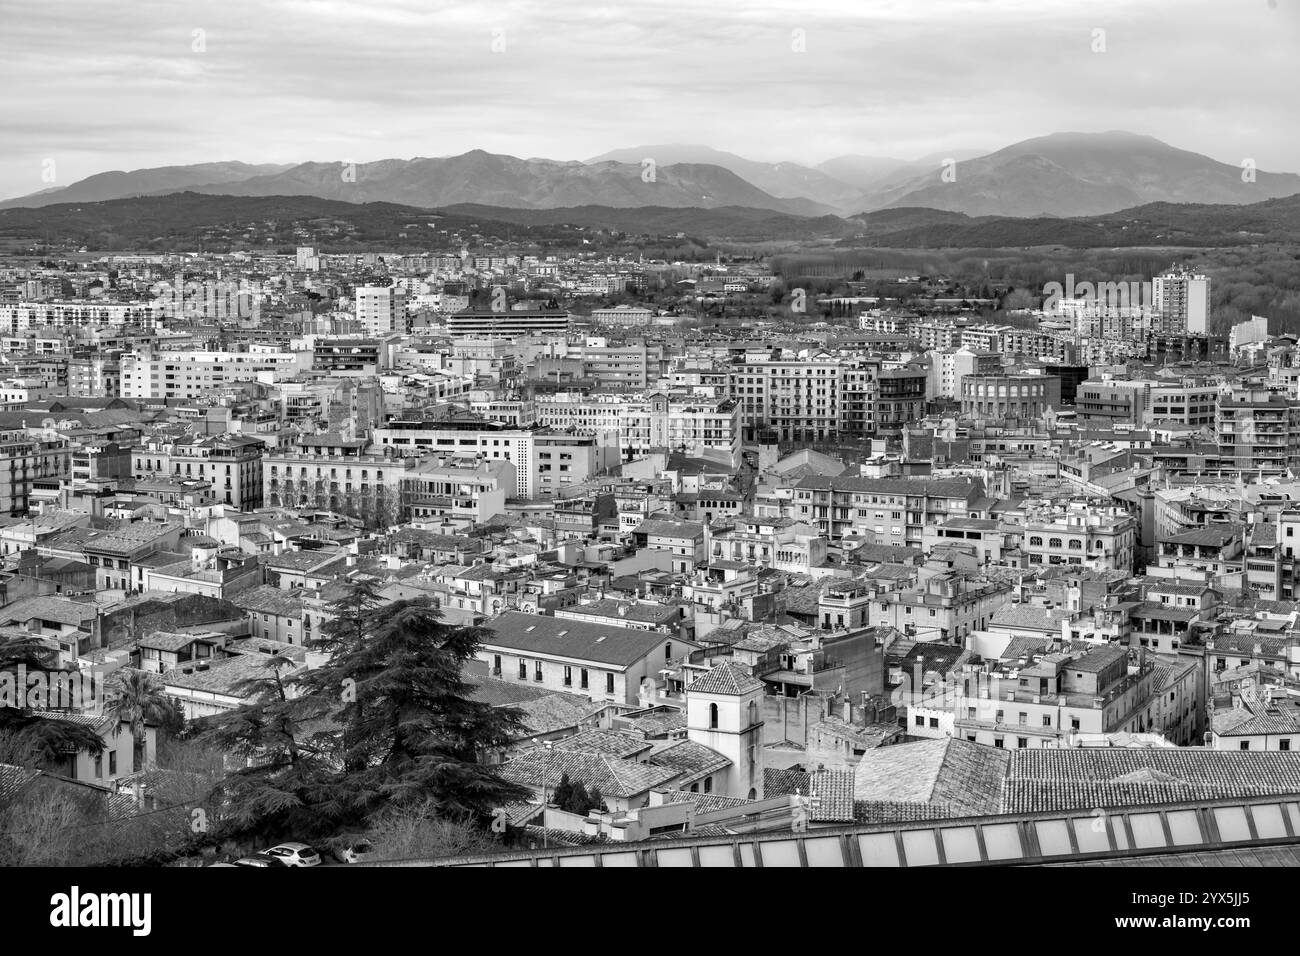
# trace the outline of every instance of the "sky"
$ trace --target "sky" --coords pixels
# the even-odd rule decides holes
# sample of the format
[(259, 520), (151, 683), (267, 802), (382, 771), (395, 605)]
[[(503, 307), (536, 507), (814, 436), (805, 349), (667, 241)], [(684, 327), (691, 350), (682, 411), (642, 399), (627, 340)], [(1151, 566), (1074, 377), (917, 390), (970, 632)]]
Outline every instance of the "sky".
[(540, 0), (138, 0), (116, 5), (98, 0), (0, 0), (0, 197), (23, 195), (105, 171), (224, 160), (285, 163), (446, 156), (477, 148), (524, 157), (581, 160), (617, 148), (663, 143), (703, 143), (759, 160), (816, 163), (848, 152), (906, 159), (1001, 147), (1050, 132), (1124, 130), (1145, 134), (1237, 166), (1249, 157), (1261, 171), (1300, 172), (1300, 0), (696, 0)]

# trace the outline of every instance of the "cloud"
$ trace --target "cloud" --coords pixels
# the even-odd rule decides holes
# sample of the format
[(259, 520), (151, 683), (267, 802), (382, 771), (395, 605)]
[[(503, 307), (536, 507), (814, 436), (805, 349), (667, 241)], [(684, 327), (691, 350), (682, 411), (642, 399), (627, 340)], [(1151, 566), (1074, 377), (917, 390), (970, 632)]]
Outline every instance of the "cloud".
[[(331, 0), (188, 2), (137, 0), (122, 6), (87, 0), (28, 5), (0, 0), (0, 84), (11, 93), (0, 100), (6, 148), (0, 160), (0, 196), (40, 190), (41, 161), (54, 157), (63, 183), (106, 169), (239, 158), (253, 163), (448, 155), (476, 148), (568, 160), (640, 143), (698, 141), (760, 159), (814, 162), (846, 151), (906, 157), (967, 148), (991, 149), (1056, 130), (1131, 129), (1233, 163), (1252, 155), (1263, 169), (1300, 169), (1292, 94), (1300, 10), (1294, 2), (1183, 0), (1065, 2), (1061, 0), (806, 2), (739, 0), (594, 3), (576, 0), (458, 2)], [(1095, 51), (1097, 30), (1104, 30), (1104, 52)]]

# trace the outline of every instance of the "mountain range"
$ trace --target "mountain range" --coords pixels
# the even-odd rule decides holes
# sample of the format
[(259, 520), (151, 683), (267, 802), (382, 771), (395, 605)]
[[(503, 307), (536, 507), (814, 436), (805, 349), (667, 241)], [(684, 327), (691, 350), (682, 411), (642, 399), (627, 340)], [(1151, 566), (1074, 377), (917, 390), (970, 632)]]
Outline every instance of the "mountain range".
[(1241, 169), (1136, 133), (1061, 133), (1030, 139), (981, 156), (968, 150), (910, 160), (849, 154), (812, 166), (759, 162), (705, 146), (685, 144), (648, 145), (616, 150), (582, 162), (513, 157), (476, 150), (452, 157), (380, 160), (351, 167), (335, 161), (279, 165), (226, 162), (100, 173), (69, 185), (0, 203), (0, 209), (162, 195), (183, 191), (235, 196), (309, 196), (355, 203), (385, 202), (423, 208), (440, 208), (462, 204), (533, 210), (578, 207), (711, 209), (737, 206), (797, 216), (851, 216), (883, 209), (921, 207), (979, 217), (1097, 216), (1151, 203), (1247, 204), (1300, 193), (1300, 175)]
[(462, 204), (434, 210), (384, 203), (353, 203), (307, 196), (236, 197), (185, 192), (166, 195), (0, 210), (0, 242), (16, 245), (66, 243), (98, 250), (183, 249), (201, 246), (208, 249), (292, 246), (307, 236), (331, 249), (369, 248), (375, 244), (415, 250), (473, 235), (508, 242), (556, 242), (565, 247), (592, 240), (644, 246), (658, 242), (725, 240), (754, 241), (830, 240), (847, 247), (952, 249), (1066, 246), (1075, 248), (1220, 247), (1277, 243), (1300, 244), (1300, 195), (1246, 205), (1155, 203), (1094, 217), (972, 217), (956, 212), (914, 207), (894, 207), (845, 218), (830, 216), (812, 218), (748, 207), (689, 208), (587, 206), (535, 210)]

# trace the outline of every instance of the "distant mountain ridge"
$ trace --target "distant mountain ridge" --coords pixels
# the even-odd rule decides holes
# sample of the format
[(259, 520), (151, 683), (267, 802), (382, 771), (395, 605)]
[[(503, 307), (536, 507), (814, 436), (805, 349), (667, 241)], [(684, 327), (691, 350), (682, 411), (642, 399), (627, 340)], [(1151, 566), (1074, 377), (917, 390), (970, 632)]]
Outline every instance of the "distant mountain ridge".
[(1011, 248), (1058, 245), (1079, 248), (1132, 247), (1195, 247), (1300, 243), (1300, 195), (1245, 205), (1153, 203), (1100, 216), (1071, 218), (969, 217), (962, 213), (925, 208), (893, 207), (851, 217), (802, 217), (771, 210), (729, 206), (711, 208), (582, 206), (545, 209), (521, 209), (462, 204), (432, 210), (382, 202), (361, 204), (303, 196), (233, 197), (188, 192), (160, 196), (0, 210), (0, 239), (30, 242), (72, 242), (96, 249), (193, 247), (216, 240), (247, 249), (250, 227), (275, 225), (275, 241), (294, 244), (305, 234), (327, 250), (337, 244), (362, 242), (406, 248), (433, 248), (441, 241), (436, 230), (456, 227), (505, 239), (561, 238), (576, 243), (596, 229), (621, 233), (629, 240), (679, 237), (752, 241), (831, 240), (842, 246), (894, 248)]
[(1098, 216), (1154, 202), (1230, 204), (1247, 204), (1300, 193), (1300, 175), (1254, 171), (1243, 179), (1243, 169), (1168, 145), (1152, 137), (1122, 132), (1103, 133), (1057, 133), (1020, 142), (988, 155), (956, 162), (948, 182), (939, 165), (888, 190), (878, 190), (863, 211), (890, 206), (924, 207), (980, 216)]
[(309, 196), (355, 203), (384, 202), (428, 209), (469, 204), (511, 209), (605, 208), (760, 209), (793, 216), (855, 215), (882, 209), (922, 207), (978, 217), (1071, 217), (1103, 215), (1155, 202), (1244, 205), (1300, 193), (1300, 175), (1241, 169), (1139, 134), (1111, 133), (1058, 133), (1023, 141), (989, 154), (970, 156), (967, 150), (910, 161), (847, 154), (814, 167), (793, 163), (763, 163), (701, 145), (667, 144), (616, 150), (585, 162), (519, 158), (477, 150), (451, 157), (384, 160), (350, 166), (335, 162), (308, 162), (289, 166), (213, 163), (98, 174), (64, 187), (0, 203), (0, 209), (160, 195), (182, 191), (235, 196)]

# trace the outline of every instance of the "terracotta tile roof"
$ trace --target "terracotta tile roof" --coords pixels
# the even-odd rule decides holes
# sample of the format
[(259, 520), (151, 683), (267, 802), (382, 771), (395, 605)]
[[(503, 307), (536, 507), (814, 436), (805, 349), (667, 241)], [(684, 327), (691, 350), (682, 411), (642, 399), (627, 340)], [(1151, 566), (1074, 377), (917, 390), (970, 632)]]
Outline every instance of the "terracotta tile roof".
[(943, 804), (971, 814), (994, 813), (1000, 805), (1003, 782), (1011, 752), (951, 738), (879, 747), (863, 755), (855, 770), (855, 799), (874, 802)]
[(854, 796), (854, 771), (822, 770), (811, 772), (788, 768), (782, 769), (764, 768), (764, 797), (769, 798), (778, 796), (798, 794), (813, 801), (808, 811), (809, 819), (816, 822), (851, 822), (855, 821)]
[(589, 698), (565, 693), (553, 693), (515, 705), (523, 712), (523, 723), (531, 735), (548, 734), (577, 727), (585, 720), (604, 709), (604, 705), (596, 704)]
[(626, 667), (642, 659), (660, 646), (667, 636), (657, 632), (646, 632), (622, 627), (576, 621), (507, 610), (485, 625), (492, 633), (483, 639), (483, 647), (504, 649), (560, 658)]
[(743, 806), (753, 802), (742, 798), (732, 797), (716, 793), (701, 793), (688, 790), (674, 789), (670, 790), (657, 790), (663, 797), (664, 804), (695, 803), (696, 813), (708, 813), (720, 810), (728, 810)]
[(549, 789), (557, 785), (566, 773), (572, 783), (582, 782), (589, 792), (595, 786), (603, 795), (619, 798), (630, 798), (644, 793), (655, 787), (675, 779), (679, 775), (675, 770), (602, 755), (567, 751), (558, 745), (551, 749), (536, 747), (518, 753), (499, 768), (502, 776), (518, 784), (540, 788), (544, 780)]
[(687, 687), (686, 693), (717, 694), (735, 696), (742, 696), (763, 688), (763, 683), (735, 664), (728, 662), (718, 665)]
[(569, 751), (597, 754), (622, 758), (632, 757), (651, 749), (654, 745), (642, 738), (616, 731), (600, 729), (590, 729), (558, 741), (555, 745)]
[(1080, 748), (1011, 751), (1002, 812), (1032, 812), (1214, 799), (1300, 792), (1300, 752), (1256, 752), (1222, 751), (1199, 748)]
[(42, 771), (6, 764), (0, 764), (0, 805), (14, 798), (18, 793), (41, 775)]
[(647, 763), (675, 771), (680, 777), (680, 785), (686, 785), (727, 768), (732, 764), (730, 759), (719, 753), (694, 741), (682, 740), (668, 743), (665, 747), (647, 758)]
[(1291, 734), (1300, 735), (1300, 721), (1294, 715), (1286, 713), (1278, 713), (1254, 714), (1244, 709), (1216, 710), (1212, 722), (1213, 731), (1216, 735), (1235, 737), (1241, 736)]

